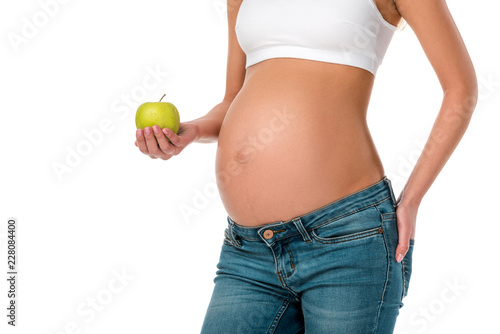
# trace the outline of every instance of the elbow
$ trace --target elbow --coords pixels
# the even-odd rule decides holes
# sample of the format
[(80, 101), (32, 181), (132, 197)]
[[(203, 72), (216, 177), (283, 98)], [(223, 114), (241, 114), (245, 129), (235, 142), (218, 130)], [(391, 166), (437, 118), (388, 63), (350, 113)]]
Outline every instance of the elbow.
[(452, 84), (443, 87), (443, 102), (441, 111), (444, 119), (452, 123), (454, 127), (460, 128), (464, 130), (468, 125), (471, 119), (477, 104), (479, 95), (478, 92), (478, 86), (475, 74), (472, 80), (457, 80)]
[(451, 100), (454, 107), (459, 109), (461, 112), (471, 116), (477, 105), (479, 97), (479, 89), (477, 80), (475, 76), (473, 80), (461, 81), (463, 82), (455, 84), (443, 90), (445, 100)]
[(471, 66), (465, 69), (455, 72), (455, 75), (448, 77), (446, 81), (442, 82), (443, 96), (452, 100), (454, 100), (455, 104), (459, 104), (464, 108), (471, 112), (475, 109), (479, 96), (479, 87), (475, 69)]

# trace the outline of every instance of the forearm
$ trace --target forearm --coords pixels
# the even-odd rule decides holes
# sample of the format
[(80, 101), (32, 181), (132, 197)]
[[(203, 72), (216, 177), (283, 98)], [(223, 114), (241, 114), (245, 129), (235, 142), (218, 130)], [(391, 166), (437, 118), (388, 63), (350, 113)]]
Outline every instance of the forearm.
[(477, 101), (477, 88), (468, 90), (445, 92), (440, 111), (433, 126), (427, 141), (419, 158), (403, 190), (399, 199), (399, 203), (418, 207), (423, 197), (430, 187), (454, 151), (464, 134), (468, 126)]
[(201, 143), (210, 143), (217, 142), (220, 129), (222, 125), (223, 121), (228, 109), (232, 102), (228, 100), (224, 100), (213, 108), (205, 115), (199, 118), (190, 121), (184, 122), (187, 123), (196, 125), (197, 129), (197, 136), (194, 142)]

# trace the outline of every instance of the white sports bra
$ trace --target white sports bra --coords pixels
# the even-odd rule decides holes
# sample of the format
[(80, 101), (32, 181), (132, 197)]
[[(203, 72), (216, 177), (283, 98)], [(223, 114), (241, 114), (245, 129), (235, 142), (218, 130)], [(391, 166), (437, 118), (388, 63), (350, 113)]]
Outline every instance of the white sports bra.
[(243, 0), (240, 6), (236, 21), (235, 29), (239, 43), (246, 56), (246, 68), (261, 61), (272, 58), (300, 58), (342, 64), (359, 67), (370, 71), (374, 76), (381, 64), (394, 33), (397, 27), (386, 21), (382, 16), (373, 0)]

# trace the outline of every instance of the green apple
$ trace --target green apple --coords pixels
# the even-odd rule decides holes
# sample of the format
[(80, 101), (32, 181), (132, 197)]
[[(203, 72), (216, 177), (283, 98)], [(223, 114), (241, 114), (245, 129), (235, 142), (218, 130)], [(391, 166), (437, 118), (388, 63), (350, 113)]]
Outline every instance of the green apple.
[(140, 105), (137, 110), (135, 120), (137, 129), (143, 129), (146, 127), (153, 127), (153, 125), (157, 125), (161, 128), (168, 128), (177, 134), (180, 124), (180, 117), (177, 108), (172, 103), (166, 102), (160, 102), (166, 94), (164, 94), (159, 102), (147, 102)]

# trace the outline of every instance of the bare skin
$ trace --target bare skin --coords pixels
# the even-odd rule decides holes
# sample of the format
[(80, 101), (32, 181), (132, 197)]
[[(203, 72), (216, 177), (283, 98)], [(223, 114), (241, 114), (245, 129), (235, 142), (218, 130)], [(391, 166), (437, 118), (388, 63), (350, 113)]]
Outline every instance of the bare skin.
[(365, 116), (373, 81), (373, 74), (360, 68), (330, 63), (289, 58), (276, 58), (258, 63), (248, 68), (244, 84), (228, 111), (219, 134), (216, 162), (216, 173), (220, 195), (228, 214), (236, 223), (246, 226), (256, 226), (278, 221), (285, 221), (306, 213), (382, 179), (384, 170), (368, 130)]
[[(151, 157), (166, 160), (179, 153), (192, 142), (208, 143), (217, 141), (216, 174), (222, 201), (229, 216), (240, 225), (253, 226), (291, 219), (366, 187), (382, 179), (385, 173), (366, 123), (366, 114), (374, 81), (373, 75), (364, 69), (345, 65), (293, 58), (276, 58), (266, 60), (244, 69), (245, 56), (236, 39), (234, 25), (241, 0), (228, 0), (229, 43), (226, 91), (223, 101), (204, 116), (192, 121), (182, 123), (178, 134), (155, 126), (156, 134), (150, 129), (138, 130), (136, 144), (143, 153)], [(426, 145), (398, 200), (397, 212), (399, 243), (394, 255), (399, 262), (409, 249), (409, 240), (415, 238), (416, 217), (420, 202), (450, 156), (466, 130), (477, 100), (477, 82), (473, 65), (444, 0), (376, 0), (377, 7), (388, 22), (396, 26), (403, 17), (417, 36), (440, 81), (443, 91), (443, 102)]]

